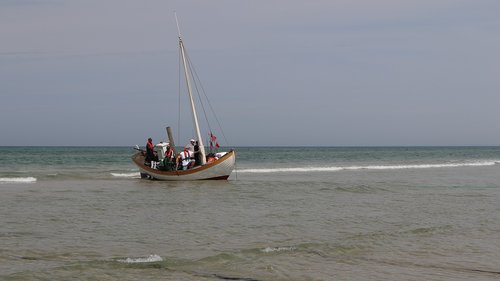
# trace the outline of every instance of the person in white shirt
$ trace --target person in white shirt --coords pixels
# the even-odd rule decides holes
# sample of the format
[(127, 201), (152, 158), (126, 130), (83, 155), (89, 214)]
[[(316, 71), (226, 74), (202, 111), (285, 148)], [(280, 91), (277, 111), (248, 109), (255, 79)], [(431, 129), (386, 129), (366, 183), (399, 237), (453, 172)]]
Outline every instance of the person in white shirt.
[(194, 165), (195, 160), (193, 158), (193, 153), (190, 151), (188, 146), (186, 146), (182, 152), (180, 152), (177, 158), (177, 161), (178, 165), (181, 164), (182, 168), (182, 170), (186, 170), (192, 168)]
[(188, 143), (186, 146), (190, 152), (194, 152), (194, 149), (196, 142), (194, 139), (190, 139), (189, 145)]

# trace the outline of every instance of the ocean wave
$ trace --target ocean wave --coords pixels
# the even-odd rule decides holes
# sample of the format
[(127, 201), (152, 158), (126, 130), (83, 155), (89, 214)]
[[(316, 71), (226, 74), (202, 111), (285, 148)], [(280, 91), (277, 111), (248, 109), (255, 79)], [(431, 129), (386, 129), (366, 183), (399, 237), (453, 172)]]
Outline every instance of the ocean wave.
[(111, 173), (112, 176), (117, 177), (135, 178), (140, 178), (140, 174), (139, 172), (136, 172), (132, 173)]
[(134, 264), (132, 263), (146, 263), (159, 262), (163, 261), (163, 258), (161, 256), (157, 255), (151, 255), (147, 257), (136, 258), (132, 258), (122, 259), (117, 260), (118, 262)]
[(361, 170), (390, 170), (413, 169), (447, 168), (466, 167), (492, 166), (500, 163), (500, 161), (480, 161), (476, 162), (451, 163), (431, 164), (419, 164), (397, 165), (378, 165), (356, 166), (349, 166), (341, 167), (343, 166), (320, 167), (301, 167), (279, 168), (266, 168), (246, 169), (242, 169), (238, 170), (238, 173), (274, 173), (307, 172), (334, 172), (338, 171)]
[(288, 251), (292, 251), (296, 250), (296, 247), (290, 246), (292, 247), (278, 247), (270, 248), (272, 247), (267, 247), (263, 249), (261, 249), (261, 252), (267, 253), (276, 252)]
[(30, 183), (35, 182), (38, 180), (34, 177), (7, 177), (5, 178), (0, 178), (0, 183)]

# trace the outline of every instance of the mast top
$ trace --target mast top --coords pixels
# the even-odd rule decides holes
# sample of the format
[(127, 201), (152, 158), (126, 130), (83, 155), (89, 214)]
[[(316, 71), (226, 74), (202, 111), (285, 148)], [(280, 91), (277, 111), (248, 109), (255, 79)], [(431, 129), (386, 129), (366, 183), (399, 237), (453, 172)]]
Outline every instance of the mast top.
[(174, 14), (177, 27), (178, 32), (178, 36), (180, 40), (182, 40), (181, 37), (182, 39), (181, 35), (180, 28), (178, 20), (176, 11), (174, 11)]

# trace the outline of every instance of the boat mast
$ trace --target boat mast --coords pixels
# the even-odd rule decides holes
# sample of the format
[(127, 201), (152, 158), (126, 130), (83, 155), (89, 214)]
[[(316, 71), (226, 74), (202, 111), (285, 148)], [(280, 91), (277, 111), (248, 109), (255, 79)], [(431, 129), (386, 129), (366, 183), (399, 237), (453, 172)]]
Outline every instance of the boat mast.
[(177, 23), (179, 42), (180, 49), (183, 62), (184, 70), (186, 81), (187, 88), (189, 97), (194, 125), (198, 141), (201, 157), (201, 163), (202, 165), (206, 164), (205, 151), (203, 140), (201, 134), (197, 115), (195, 105), (192, 94), (191, 80), (189, 75), (188, 66), (189, 68), (186, 58), (185, 49), (180, 31), (179, 24), (177, 19), (177, 15), (175, 14), (176, 23)]

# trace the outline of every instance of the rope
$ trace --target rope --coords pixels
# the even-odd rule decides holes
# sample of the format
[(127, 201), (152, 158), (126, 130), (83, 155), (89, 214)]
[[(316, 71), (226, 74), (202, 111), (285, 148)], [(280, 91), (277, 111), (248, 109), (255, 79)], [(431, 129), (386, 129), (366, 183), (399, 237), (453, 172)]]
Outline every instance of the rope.
[[(204, 113), (205, 120), (209, 129), (210, 132), (213, 132), (212, 131), (208, 118), (205, 108), (204, 104), (202, 101), (199, 89), (198, 88), (198, 84), (200, 84), (200, 86), (203, 90), (201, 82), (199, 79), (193, 64), (188, 54), (186, 52), (186, 56), (189, 66), (190, 66), (189, 69), (192, 77), (195, 78), (196, 76), (196, 79), (193, 79), (195, 90), (197, 94), (199, 102), (200, 106), (201, 105), (203, 113)], [(198, 81), (198, 83), (195, 82)]]
[(209, 99), (194, 66), (189, 57), (187, 53), (185, 52), (187, 59), (188, 62), (190, 66), (189, 68), (194, 81), (195, 90), (196, 90), (205, 118), (208, 127), (211, 134), (213, 132), (206, 112), (202, 97), (201, 98), (200, 92), (198, 88), (198, 84), (200, 85), (201, 91), (202, 92), (217, 123), (220, 131), (226, 144), (229, 146), (231, 146), (228, 141), (225, 135), (220, 122), (214, 109), (213, 108), (212, 104)]

